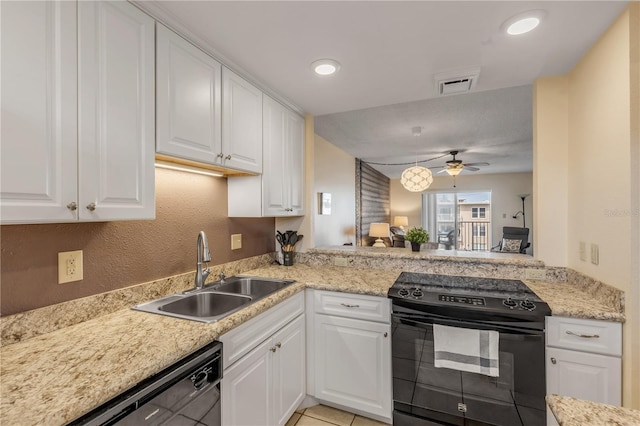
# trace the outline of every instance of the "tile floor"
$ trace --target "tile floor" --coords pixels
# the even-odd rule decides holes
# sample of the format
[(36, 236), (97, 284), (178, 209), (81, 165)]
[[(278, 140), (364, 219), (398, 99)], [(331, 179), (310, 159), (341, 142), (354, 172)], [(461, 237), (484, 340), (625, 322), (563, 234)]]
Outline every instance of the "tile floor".
[(386, 426), (386, 424), (364, 417), (323, 405), (317, 405), (305, 409), (297, 410), (288, 421), (285, 426), (374, 426)]

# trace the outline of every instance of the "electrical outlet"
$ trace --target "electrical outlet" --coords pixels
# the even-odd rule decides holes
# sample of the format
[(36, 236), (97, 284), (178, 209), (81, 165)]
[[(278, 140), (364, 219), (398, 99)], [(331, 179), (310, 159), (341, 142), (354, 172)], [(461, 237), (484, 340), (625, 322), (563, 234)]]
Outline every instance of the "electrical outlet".
[(81, 249), (77, 251), (61, 252), (58, 253), (58, 283), (61, 284), (83, 280), (83, 253)]
[(532, 280), (545, 280), (546, 278), (546, 269), (540, 269), (529, 268), (525, 269), (525, 279)]
[(241, 249), (242, 247), (242, 234), (232, 234), (231, 237), (231, 250)]
[(334, 260), (334, 264), (335, 266), (346, 267), (348, 266), (348, 262), (347, 258), (341, 257), (335, 257)]
[(599, 247), (597, 244), (591, 243), (590, 247), (591, 251), (591, 263), (595, 265), (599, 265)]
[(584, 241), (580, 241), (579, 244), (579, 252), (580, 260), (582, 261), (586, 261), (586, 244)]

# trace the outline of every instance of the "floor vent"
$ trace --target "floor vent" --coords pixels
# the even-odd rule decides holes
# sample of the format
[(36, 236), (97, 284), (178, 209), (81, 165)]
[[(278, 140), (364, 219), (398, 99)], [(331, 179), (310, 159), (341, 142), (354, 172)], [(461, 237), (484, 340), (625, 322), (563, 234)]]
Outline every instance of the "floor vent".
[(473, 90), (477, 81), (480, 72), (478, 68), (474, 70), (467, 70), (460, 72), (451, 73), (451, 72), (439, 74), (435, 76), (436, 85), (439, 96), (445, 96), (457, 94), (467, 93)]

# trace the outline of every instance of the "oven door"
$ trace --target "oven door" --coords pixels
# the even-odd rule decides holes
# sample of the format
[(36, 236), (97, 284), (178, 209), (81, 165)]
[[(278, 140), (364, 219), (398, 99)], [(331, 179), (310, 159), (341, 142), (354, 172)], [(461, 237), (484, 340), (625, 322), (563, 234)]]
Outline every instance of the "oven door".
[[(497, 425), (512, 426), (517, 425), (536, 426), (545, 425), (545, 372), (544, 361), (545, 340), (543, 331), (521, 330), (516, 327), (488, 325), (480, 322), (465, 321), (433, 315), (394, 305), (392, 332), (394, 425)], [(474, 329), (486, 329), (499, 331), (499, 378), (445, 368), (434, 368), (433, 324), (437, 324)]]

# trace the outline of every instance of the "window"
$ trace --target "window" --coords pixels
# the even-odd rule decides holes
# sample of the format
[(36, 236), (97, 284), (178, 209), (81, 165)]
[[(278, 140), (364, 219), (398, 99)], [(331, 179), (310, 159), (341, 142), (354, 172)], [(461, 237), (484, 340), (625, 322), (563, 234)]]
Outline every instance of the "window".
[(486, 212), (485, 207), (473, 207), (472, 210), (472, 218), (485, 218), (486, 216)]
[(473, 236), (478, 237), (485, 237), (486, 235), (486, 225), (482, 224), (474, 226), (473, 231)]

